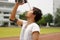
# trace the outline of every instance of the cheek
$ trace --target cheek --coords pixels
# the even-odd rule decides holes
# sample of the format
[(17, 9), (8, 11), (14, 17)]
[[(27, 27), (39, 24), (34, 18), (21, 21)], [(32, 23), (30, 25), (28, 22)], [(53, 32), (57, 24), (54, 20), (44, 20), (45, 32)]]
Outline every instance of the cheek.
[(31, 13), (27, 13), (26, 16), (31, 17), (33, 15)]

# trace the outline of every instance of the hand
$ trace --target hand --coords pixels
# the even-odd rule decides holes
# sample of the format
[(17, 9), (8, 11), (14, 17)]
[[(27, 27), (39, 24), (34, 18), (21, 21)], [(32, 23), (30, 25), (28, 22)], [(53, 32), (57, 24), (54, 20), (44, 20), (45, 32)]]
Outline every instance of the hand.
[(23, 5), (25, 3), (17, 3), (16, 1), (15, 5), (20, 6), (18, 5)]

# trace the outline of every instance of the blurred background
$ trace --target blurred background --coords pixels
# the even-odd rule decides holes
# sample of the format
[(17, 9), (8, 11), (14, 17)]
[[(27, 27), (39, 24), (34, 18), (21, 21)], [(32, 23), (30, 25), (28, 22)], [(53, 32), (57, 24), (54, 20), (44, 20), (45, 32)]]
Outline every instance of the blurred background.
[[(34, 7), (36, 7), (42, 10), (43, 15), (41, 21), (40, 19), (37, 23), (41, 28), (41, 34), (55, 33), (60, 32), (60, 0), (28, 0), (28, 3), (26, 3), (20, 6), (19, 7), (17, 10), (16, 18), (21, 19), (25, 19), (23, 20), (27, 19), (25, 17), (25, 13)], [(12, 10), (15, 3), (15, 0), (0, 0), (0, 38), (3, 37), (1, 38), (5, 37), (18, 36), (20, 35), (21, 28), (19, 28), (19, 25), (14, 24), (16, 23), (11, 23), (9, 20), (10, 13)]]
[[(60, 2), (59, 4), (60, 1), (58, 0), (48, 0), (50, 1), (46, 0), (28, 0), (28, 3), (26, 3), (23, 5), (19, 6), (19, 8), (18, 8), (16, 17), (18, 18), (25, 19), (25, 17), (21, 17), (24, 16), (24, 12), (25, 13), (30, 10), (30, 7), (32, 10), (32, 7), (36, 7), (42, 10), (43, 16), (42, 15), (42, 20), (41, 20), (37, 23), (41, 26), (45, 26), (49, 27), (47, 26), (59, 27), (60, 25)], [(16, 25), (14, 23), (10, 23), (9, 19), (10, 13), (12, 10), (15, 3), (15, 0), (0, 0), (0, 25), (1, 27), (4, 26), (2, 27), (7, 26), (11, 26), (14, 25), (12, 26)], [(19, 15), (21, 14), (21, 16)]]

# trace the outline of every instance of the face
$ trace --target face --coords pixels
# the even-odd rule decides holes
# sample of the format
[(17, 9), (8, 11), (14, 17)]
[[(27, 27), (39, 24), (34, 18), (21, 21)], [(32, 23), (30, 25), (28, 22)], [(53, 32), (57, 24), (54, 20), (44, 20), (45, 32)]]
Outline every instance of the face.
[(27, 17), (25, 18), (34, 18), (36, 16), (33, 14), (33, 10), (31, 10), (27, 12), (25, 16)]

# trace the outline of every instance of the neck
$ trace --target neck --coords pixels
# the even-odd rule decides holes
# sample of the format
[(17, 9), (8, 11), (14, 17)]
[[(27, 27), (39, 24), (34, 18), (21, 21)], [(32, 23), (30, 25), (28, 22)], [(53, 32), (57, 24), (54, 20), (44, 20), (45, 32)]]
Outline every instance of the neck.
[(28, 18), (28, 20), (27, 18), (28, 24), (36, 22), (33, 20), (35, 19), (30, 18), (32, 19)]

